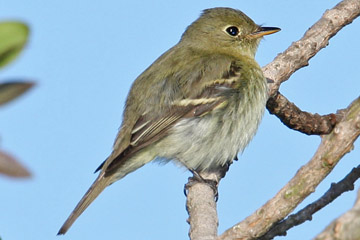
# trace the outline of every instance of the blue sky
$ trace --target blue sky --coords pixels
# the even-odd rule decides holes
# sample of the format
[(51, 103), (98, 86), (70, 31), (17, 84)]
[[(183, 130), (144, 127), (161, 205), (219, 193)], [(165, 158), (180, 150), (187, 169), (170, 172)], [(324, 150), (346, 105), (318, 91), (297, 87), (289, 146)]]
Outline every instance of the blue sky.
[[(133, 80), (162, 53), (177, 43), (185, 28), (200, 15), (201, 10), (212, 7), (223, 6), (240, 9), (260, 25), (281, 27), (283, 31), (267, 37), (262, 42), (256, 57), (262, 67), (294, 41), (298, 40), (311, 25), (320, 18), (324, 11), (334, 6), (338, 2), (329, 0), (307, 1), (204, 1), (167, 1), (163, 0), (149, 1), (40, 1), (0, 0), (0, 20), (15, 19), (25, 21), (31, 28), (30, 40), (25, 50), (15, 62), (0, 72), (0, 80), (11, 79), (28, 79), (36, 81), (37, 86), (24, 96), (0, 109), (0, 148), (13, 154), (31, 170), (34, 176), (29, 180), (16, 180), (0, 177), (1, 200), (0, 211), (0, 235), (3, 240), (40, 239), (187, 239), (188, 229), (183, 188), (190, 174), (170, 163), (164, 166), (149, 164), (109, 187), (84, 213), (65, 236), (56, 237), (57, 231), (95, 178), (93, 172), (110, 152), (118, 128), (121, 122), (124, 101)], [(275, 117), (266, 113), (256, 137), (230, 170), (220, 185), (218, 207), (220, 233), (253, 212), (270, 198), (311, 158), (320, 141), (319, 136), (308, 136), (288, 129)], [(332, 39), (330, 45), (310, 60), (310, 66), (300, 70), (281, 86), (281, 92), (303, 110), (325, 114), (345, 107), (359, 95), (358, 71), (360, 23), (358, 18)], [(346, 194), (316, 215), (312, 220), (289, 232), (287, 237), (278, 239), (310, 239), (323, 229), (329, 222), (350, 208), (355, 200), (355, 191)], [(322, 195), (333, 181), (338, 181), (360, 161), (359, 142), (353, 151), (347, 155), (301, 207)]]

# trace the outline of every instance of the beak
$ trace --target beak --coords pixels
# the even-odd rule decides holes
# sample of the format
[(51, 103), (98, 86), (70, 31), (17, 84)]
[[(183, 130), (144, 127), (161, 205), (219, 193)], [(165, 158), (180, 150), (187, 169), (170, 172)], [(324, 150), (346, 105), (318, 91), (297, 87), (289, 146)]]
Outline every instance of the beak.
[(263, 37), (263, 36), (275, 33), (281, 30), (280, 28), (274, 27), (260, 27), (259, 30), (251, 34), (250, 36), (257, 38)]

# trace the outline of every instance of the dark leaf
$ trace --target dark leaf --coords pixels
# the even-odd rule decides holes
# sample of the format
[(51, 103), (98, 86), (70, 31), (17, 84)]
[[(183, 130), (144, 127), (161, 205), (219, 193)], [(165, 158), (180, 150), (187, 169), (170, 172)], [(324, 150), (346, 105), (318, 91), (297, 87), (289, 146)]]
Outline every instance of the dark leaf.
[(12, 157), (9, 155), (3, 152), (0, 152), (0, 174), (3, 174), (12, 177), (22, 178), (26, 178), (31, 176), (30, 172), (23, 166)]
[(21, 95), (33, 86), (35, 84), (32, 82), (7, 82), (5, 83), (1, 83), (0, 86), (0, 105), (4, 104)]

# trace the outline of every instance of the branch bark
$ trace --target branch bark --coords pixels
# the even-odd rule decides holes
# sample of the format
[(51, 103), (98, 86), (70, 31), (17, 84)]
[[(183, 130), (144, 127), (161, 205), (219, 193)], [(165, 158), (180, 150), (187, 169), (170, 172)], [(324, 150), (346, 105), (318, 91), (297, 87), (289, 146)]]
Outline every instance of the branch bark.
[[(187, 199), (186, 208), (188, 212), (189, 216), (188, 222), (190, 225), (189, 237), (193, 240), (215, 240), (217, 237), (218, 220), (216, 208), (216, 196), (214, 189), (210, 185), (205, 182), (197, 181), (199, 182), (193, 182), (193, 179), (189, 179), (188, 184), (184, 187), (188, 189), (187, 195)], [(210, 173), (208, 174), (202, 174), (201, 177), (205, 179), (209, 179), (219, 184), (220, 179), (217, 173)]]
[(289, 216), (285, 219), (274, 225), (265, 235), (261, 236), (258, 240), (270, 240), (277, 236), (285, 236), (287, 231), (293, 227), (299, 225), (308, 220), (311, 220), (313, 215), (314, 214), (329, 204), (345, 192), (354, 190), (354, 182), (360, 178), (360, 165), (357, 167), (352, 169), (350, 173), (343, 179), (337, 183), (332, 183), (330, 188), (324, 195), (314, 202), (308, 205), (304, 208), (296, 213)]
[(344, 113), (344, 117), (335, 127), (331, 134), (323, 136), (319, 148), (311, 160), (307, 164), (300, 168), (294, 177), (270, 200), (253, 214), (241, 222), (232, 227), (226, 231), (218, 238), (219, 240), (240, 239), (254, 239), (266, 233), (272, 225), (285, 217), (310, 194), (313, 192), (318, 185), (332, 170), (338, 162), (344, 155), (352, 150), (354, 142), (360, 134), (360, 96), (347, 109)]
[(339, 120), (339, 116), (335, 114), (329, 114), (322, 116), (318, 114), (313, 114), (300, 110), (296, 105), (292, 103), (284, 96), (281, 93), (277, 92), (272, 96), (268, 100), (266, 106), (270, 113), (276, 115), (280, 119), (283, 124), (292, 129), (303, 133), (309, 135), (318, 135), (329, 134), (333, 129), (336, 124)]
[(359, 219), (360, 211), (360, 189), (357, 195), (357, 199), (352, 209), (351, 209), (340, 217), (332, 222), (324, 231), (314, 238), (314, 240), (337, 240), (335, 239), (347, 240), (360, 239), (360, 217)]
[[(332, 169), (343, 155), (351, 149), (353, 143), (360, 133), (360, 119), (359, 112), (355, 112), (355, 118), (350, 118), (351, 113), (360, 106), (360, 101), (358, 98), (351, 106), (344, 119), (335, 128), (330, 135), (323, 137), (322, 141), (316, 153), (310, 162), (299, 170), (297, 174), (274, 198), (269, 201), (252, 215), (229, 229), (216, 239), (222, 240), (229, 239), (253, 239), (264, 234), (271, 226), (271, 225), (287, 216), (305, 197), (315, 190), (315, 188)], [(269, 84), (269, 97), (274, 96), (278, 91), (281, 83), (287, 80), (294, 72), (303, 67), (308, 65), (308, 61), (319, 51), (328, 45), (329, 39), (344, 27), (360, 15), (360, 0), (344, 0), (337, 5), (332, 9), (326, 11), (320, 20), (311, 27), (299, 41), (295, 42), (284, 52), (280, 54), (270, 63), (263, 68), (265, 77), (274, 81)], [(200, 223), (191, 222), (193, 215), (201, 214), (202, 209), (200, 205), (206, 204), (207, 200), (199, 201), (192, 201), (190, 216), (190, 236), (191, 240), (198, 239), (207, 239), (194, 236), (192, 232), (202, 224)], [(202, 188), (208, 188), (205, 183), (195, 190), (194, 197), (200, 199), (200, 195), (204, 192)], [(208, 204), (210, 208), (208, 213), (217, 219), (216, 208), (216, 204)], [(222, 176), (218, 174), (213, 174), (210, 179), (219, 181)], [(193, 185), (188, 194), (188, 203), (191, 195), (190, 192), (199, 183)], [(208, 239), (213, 239), (212, 233)], [(217, 223), (214, 230), (217, 231)]]
[(308, 65), (309, 60), (318, 52), (329, 44), (329, 39), (335, 35), (345, 26), (349, 24), (360, 15), (360, 0), (343, 0), (333, 8), (325, 12), (319, 21), (316, 22), (304, 35), (299, 41), (293, 43), (289, 48), (279, 55), (270, 63), (263, 67), (263, 71), (266, 78), (273, 80), (275, 82), (269, 83), (269, 96), (274, 95), (279, 89), (281, 83), (289, 79), (292, 74), (299, 69)]

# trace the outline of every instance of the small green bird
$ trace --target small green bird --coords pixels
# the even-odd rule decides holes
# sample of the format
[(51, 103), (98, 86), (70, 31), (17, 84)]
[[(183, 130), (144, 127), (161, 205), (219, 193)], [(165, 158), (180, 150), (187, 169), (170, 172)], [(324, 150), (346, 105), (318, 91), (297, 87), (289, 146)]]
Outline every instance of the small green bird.
[(247, 145), (254, 135), (262, 117), (267, 99), (267, 84), (260, 67), (254, 59), (258, 45), (262, 37), (280, 31), (277, 27), (262, 27), (256, 24), (241, 11), (229, 8), (215, 8), (204, 10), (201, 16), (188, 27), (177, 44), (161, 56), (134, 81), (127, 99), (123, 117), (123, 122), (115, 141), (112, 153), (99, 167), (100, 174), (73, 211), (57, 234), (65, 234), (77, 218), (106, 187), (156, 158), (167, 161), (172, 160), (189, 169), (198, 173), (215, 170), (231, 162)]

